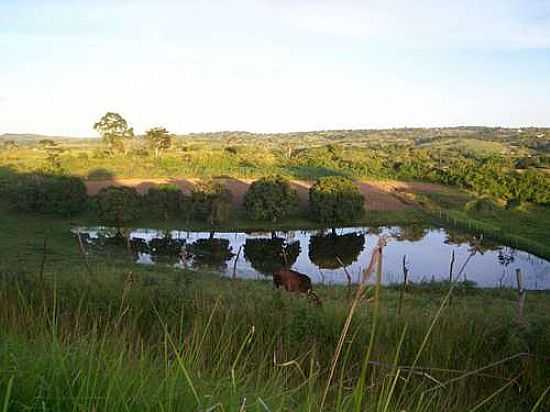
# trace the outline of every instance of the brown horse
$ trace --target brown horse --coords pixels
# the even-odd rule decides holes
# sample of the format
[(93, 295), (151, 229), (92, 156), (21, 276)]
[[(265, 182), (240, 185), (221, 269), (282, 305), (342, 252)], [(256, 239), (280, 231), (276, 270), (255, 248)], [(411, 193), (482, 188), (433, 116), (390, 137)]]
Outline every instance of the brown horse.
[(283, 286), (287, 292), (302, 293), (312, 297), (316, 304), (322, 304), (319, 298), (312, 290), (311, 280), (308, 276), (293, 270), (284, 268), (281, 268), (274, 271), (273, 276), (274, 284), (276, 288)]

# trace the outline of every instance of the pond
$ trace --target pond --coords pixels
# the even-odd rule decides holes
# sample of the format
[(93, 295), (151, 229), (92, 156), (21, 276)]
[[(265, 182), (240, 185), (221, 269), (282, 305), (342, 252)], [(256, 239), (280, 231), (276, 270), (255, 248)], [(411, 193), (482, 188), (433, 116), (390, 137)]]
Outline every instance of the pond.
[(449, 279), (451, 257), (453, 252), (455, 256), (453, 275), (455, 279), (473, 281), (478, 287), (516, 287), (516, 269), (523, 271), (525, 287), (529, 289), (550, 289), (550, 262), (526, 252), (475, 237), (471, 235), (446, 229), (421, 226), (406, 226), (401, 227), (353, 228), (340, 228), (333, 231), (306, 230), (260, 233), (229, 232), (224, 233), (192, 232), (173, 230), (167, 231), (139, 228), (122, 230), (119, 234), (116, 229), (105, 227), (80, 227), (72, 229), (74, 233), (79, 232), (89, 255), (116, 258), (132, 258), (136, 263), (148, 265), (161, 264), (182, 268), (214, 270), (224, 276), (254, 279), (269, 278), (276, 268), (288, 266), (309, 276), (313, 283), (334, 284), (344, 284), (348, 282), (346, 270), (354, 283), (359, 281), (380, 235), (389, 236), (389, 242), (384, 250), (383, 269), (383, 284), (401, 283), (403, 278), (403, 257), (409, 272), (409, 281), (416, 282)]

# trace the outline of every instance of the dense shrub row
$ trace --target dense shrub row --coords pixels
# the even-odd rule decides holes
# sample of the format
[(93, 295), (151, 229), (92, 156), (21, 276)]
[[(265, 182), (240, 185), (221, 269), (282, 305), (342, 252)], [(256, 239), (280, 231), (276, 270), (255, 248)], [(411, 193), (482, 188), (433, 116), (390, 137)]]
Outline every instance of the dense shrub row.
[[(103, 221), (119, 227), (132, 220), (145, 208), (149, 214), (156, 214), (165, 218), (177, 216), (204, 222), (214, 225), (227, 223), (231, 219), (232, 209), (232, 194), (219, 182), (209, 181), (196, 186), (189, 196), (184, 195), (178, 187), (166, 185), (150, 190), (141, 199), (135, 189), (126, 187), (109, 187), (103, 189), (96, 195), (99, 215)], [(364, 198), (354, 183), (349, 179), (342, 177), (329, 177), (319, 179), (310, 190), (310, 217), (318, 222), (331, 226), (353, 222), (361, 218), (364, 213)], [(244, 197), (244, 209), (250, 219), (274, 223), (297, 212), (298, 208), (298, 199), (296, 191), (291, 188), (289, 181), (280, 176), (274, 176), (260, 179), (252, 184)]]
[(289, 163), (297, 170), (331, 174), (339, 173), (359, 179), (368, 178), (391, 178), (403, 180), (414, 180), (427, 181), (460, 187), (477, 193), (508, 201), (527, 202), (543, 205), (550, 205), (550, 174), (546, 171), (537, 168), (545, 165), (545, 158), (524, 158), (517, 160), (499, 155), (481, 156), (466, 155), (458, 152), (444, 155), (435, 150), (415, 148), (387, 147), (380, 149), (370, 149), (356, 148), (348, 150), (336, 144), (304, 149), (295, 153)]
[(179, 187), (172, 185), (162, 185), (156, 188), (151, 188), (145, 195), (140, 196), (135, 188), (125, 187), (107, 187), (102, 189), (95, 197), (99, 217), (103, 222), (120, 227), (145, 214), (166, 219), (170, 217), (181, 217), (206, 222), (212, 225), (226, 223), (231, 215), (232, 195), (222, 184), (210, 181), (198, 185), (194, 188), (189, 196), (183, 194)]
[[(465, 160), (453, 160), (447, 168), (435, 171), (430, 176), (430, 180), (471, 190), (479, 194), (511, 202), (530, 202), (542, 205), (550, 205), (550, 174), (535, 169), (521, 170), (515, 170), (509, 162), (498, 158), (489, 158), (481, 161)], [(412, 176), (426, 179), (426, 176)]]
[[(72, 215), (82, 212), (88, 208), (94, 210), (103, 223), (121, 227), (145, 215), (165, 219), (177, 217), (199, 221), (214, 225), (227, 223), (231, 218), (233, 201), (231, 192), (220, 182), (211, 181), (203, 182), (195, 186), (190, 195), (185, 195), (177, 185), (163, 185), (150, 189), (144, 196), (139, 195), (135, 188), (120, 186), (112, 186), (101, 189), (97, 195), (90, 199), (86, 196), (86, 188), (82, 180), (76, 177), (35, 174), (28, 174), (16, 179), (8, 186), (8, 197), (14, 207), (26, 212), (47, 213), (63, 215)], [(364, 213), (364, 198), (354, 183), (346, 178), (333, 176), (319, 179), (311, 188), (309, 193), (310, 201), (309, 217), (328, 226), (350, 223), (361, 218)], [(275, 223), (298, 212), (298, 195), (287, 180), (279, 175), (260, 179), (252, 183), (244, 198), (244, 209), (250, 219)]]
[(6, 195), (11, 204), (20, 211), (62, 215), (67, 216), (73, 215), (81, 212), (86, 208), (87, 200), (86, 189), (84, 184), (81, 179), (75, 177), (50, 175), (38, 173), (21, 175), (17, 180), (11, 181), (6, 188)]

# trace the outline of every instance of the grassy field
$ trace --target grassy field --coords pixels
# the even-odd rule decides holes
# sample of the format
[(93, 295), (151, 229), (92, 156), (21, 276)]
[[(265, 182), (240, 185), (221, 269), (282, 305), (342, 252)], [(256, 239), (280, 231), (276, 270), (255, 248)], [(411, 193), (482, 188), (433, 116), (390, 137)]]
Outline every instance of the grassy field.
[[(88, 272), (83, 265), (65, 264), (46, 264), (43, 283), (37, 277), (38, 270), (2, 268), (0, 323), (4, 335), (0, 343), (0, 397), (9, 410), (271, 410), (318, 410), (328, 384), (325, 410), (447, 410), (451, 411), (476, 410), (510, 411), (543, 410), (550, 405), (546, 398), (539, 403), (550, 379), (548, 361), (550, 342), (548, 314), (550, 300), (546, 294), (530, 294), (526, 310), (527, 325), (516, 322), (514, 292), (505, 290), (491, 291), (457, 289), (451, 305), (441, 306), (447, 289), (442, 287), (413, 288), (405, 294), (402, 315), (397, 315), (398, 289), (385, 288), (380, 292), (380, 313), (374, 318), (374, 290), (368, 290), (352, 320), (330, 386), (327, 381), (340, 334), (348, 313), (348, 291), (342, 287), (317, 287), (324, 305), (320, 308), (301, 298), (275, 291), (269, 282), (220, 279), (214, 275), (186, 273), (169, 268), (148, 268), (96, 261)], [(367, 351), (375, 321), (376, 331), (369, 355)]]
[[(550, 345), (550, 296), (545, 293), (528, 293), (524, 322), (519, 322), (516, 313), (516, 292), (507, 289), (482, 290), (465, 287), (454, 288), (452, 301), (447, 300), (448, 284), (414, 285), (406, 292), (398, 315), (400, 289), (369, 287), (353, 315), (338, 355), (339, 342), (356, 289), (321, 285), (314, 287), (324, 304), (320, 308), (303, 298), (275, 290), (269, 281), (226, 280), (214, 274), (187, 272), (166, 266), (142, 267), (127, 261), (95, 259), (87, 267), (74, 239), (68, 233), (70, 224), (92, 222), (93, 216), (85, 216), (78, 221), (51, 217), (22, 215), (4, 210), (0, 217), (3, 231), (0, 237), (0, 331), (0, 405), (7, 411), (175, 410), (226, 411), (317, 411), (322, 409), (329, 411), (436, 411), (545, 411), (550, 405), (548, 396)], [(395, 216), (381, 214), (372, 224), (388, 222)], [(46, 257), (43, 261), (43, 237), (47, 236)], [(162, 223), (142, 221), (153, 226)]]
[(444, 225), (454, 226), (473, 233), (483, 234), (488, 238), (519, 248), (526, 250), (550, 260), (550, 246), (547, 229), (550, 225), (550, 209), (527, 204), (519, 205), (511, 208), (499, 207), (486, 211), (480, 210), (469, 210), (467, 205), (477, 198), (465, 192), (447, 190), (436, 193), (423, 193), (418, 200), (425, 206), (425, 210), (431, 214), (435, 222), (439, 222)]

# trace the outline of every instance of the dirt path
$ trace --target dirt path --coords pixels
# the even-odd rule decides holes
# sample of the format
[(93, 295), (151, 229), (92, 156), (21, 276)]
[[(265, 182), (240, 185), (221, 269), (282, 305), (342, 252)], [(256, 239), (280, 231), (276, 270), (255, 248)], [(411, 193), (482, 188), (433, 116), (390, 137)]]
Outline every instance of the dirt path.
[[(390, 181), (367, 181), (355, 182), (365, 197), (367, 210), (398, 210), (413, 207), (413, 203), (406, 200), (408, 194), (413, 194), (419, 192), (427, 192), (440, 191), (444, 188), (440, 185), (427, 183)], [(160, 178), (162, 179), (120, 179), (89, 181), (86, 182), (87, 193), (92, 196), (98, 193), (102, 188), (110, 186), (124, 186), (135, 187), (140, 194), (146, 193), (149, 188), (164, 184), (178, 185), (184, 193), (189, 193), (200, 179)], [(242, 206), (244, 195), (253, 180), (228, 178), (219, 179), (232, 192), (235, 206)], [(313, 182), (295, 180), (291, 182), (292, 187), (296, 190), (300, 201), (304, 205), (308, 204), (308, 191)]]

